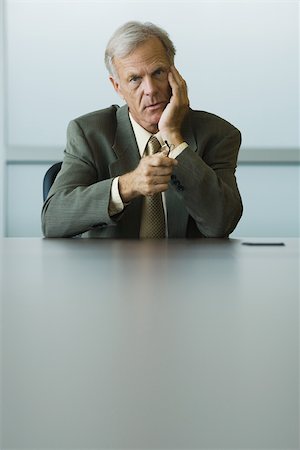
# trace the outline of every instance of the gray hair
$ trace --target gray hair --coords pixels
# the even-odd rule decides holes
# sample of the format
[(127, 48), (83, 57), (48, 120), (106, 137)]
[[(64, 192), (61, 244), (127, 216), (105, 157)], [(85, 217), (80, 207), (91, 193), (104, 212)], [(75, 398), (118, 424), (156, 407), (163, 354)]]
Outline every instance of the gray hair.
[(137, 48), (141, 44), (151, 38), (156, 37), (160, 40), (164, 47), (167, 55), (171, 64), (173, 64), (176, 50), (166, 31), (150, 22), (143, 23), (135, 21), (131, 21), (126, 23), (116, 30), (107, 45), (105, 53), (105, 65), (110, 75), (117, 77), (114, 65), (114, 57), (122, 58), (127, 56)]

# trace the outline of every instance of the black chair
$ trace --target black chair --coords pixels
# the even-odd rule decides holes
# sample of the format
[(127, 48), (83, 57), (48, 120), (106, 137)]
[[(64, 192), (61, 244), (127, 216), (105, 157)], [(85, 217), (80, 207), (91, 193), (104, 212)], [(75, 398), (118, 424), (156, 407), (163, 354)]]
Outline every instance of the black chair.
[(47, 197), (49, 191), (55, 179), (61, 168), (62, 164), (62, 162), (56, 162), (58, 163), (53, 164), (47, 171), (44, 176), (43, 183), (43, 201), (45, 201)]

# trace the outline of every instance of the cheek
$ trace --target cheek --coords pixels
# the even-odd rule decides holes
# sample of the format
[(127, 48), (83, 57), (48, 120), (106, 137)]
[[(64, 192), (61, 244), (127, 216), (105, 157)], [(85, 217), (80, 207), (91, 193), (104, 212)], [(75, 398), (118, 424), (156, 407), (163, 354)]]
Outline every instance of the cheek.
[(141, 109), (143, 106), (143, 98), (144, 98), (142, 89), (139, 89), (139, 88), (135, 90), (136, 91), (132, 93), (132, 98), (137, 108)]
[(134, 111), (138, 112), (143, 109), (142, 104), (143, 100), (143, 96), (139, 94), (136, 90), (131, 90), (133, 91), (127, 92), (127, 95), (125, 99), (126, 102), (132, 111)]

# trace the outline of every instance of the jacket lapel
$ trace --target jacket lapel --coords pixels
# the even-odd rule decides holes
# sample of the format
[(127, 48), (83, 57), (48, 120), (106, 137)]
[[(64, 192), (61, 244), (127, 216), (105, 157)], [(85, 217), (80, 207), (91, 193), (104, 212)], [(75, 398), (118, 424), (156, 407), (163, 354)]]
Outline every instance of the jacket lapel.
[(110, 168), (110, 172), (112, 177), (124, 174), (136, 168), (140, 160), (140, 156), (136, 141), (128, 113), (128, 107), (129, 106), (125, 105), (118, 109), (116, 114), (117, 118), (117, 125), (114, 144), (113, 145), (113, 149), (117, 158), (117, 160), (111, 163)]
[[(111, 177), (116, 177), (122, 175), (135, 169), (139, 163), (140, 159), (140, 155), (128, 113), (128, 106), (125, 105), (118, 109), (116, 114), (117, 120), (117, 125), (113, 149), (117, 158), (114, 162), (111, 163), (109, 168)], [(135, 199), (126, 207), (122, 216), (122, 223), (120, 223), (123, 237), (139, 237), (140, 221), (142, 202), (140, 197)]]

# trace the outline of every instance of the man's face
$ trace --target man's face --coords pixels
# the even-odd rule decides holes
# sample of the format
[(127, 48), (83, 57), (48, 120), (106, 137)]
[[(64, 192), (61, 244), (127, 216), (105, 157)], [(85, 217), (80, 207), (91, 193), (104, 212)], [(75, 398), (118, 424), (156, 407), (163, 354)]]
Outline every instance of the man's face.
[(126, 102), (133, 117), (141, 126), (153, 134), (159, 130), (157, 126), (163, 111), (168, 103), (171, 96), (171, 89), (168, 80), (168, 74), (170, 67), (170, 62), (163, 46), (159, 39), (154, 37), (139, 46), (129, 56), (122, 58), (114, 58), (114, 65), (119, 78), (110, 77), (111, 82), (118, 93)]

